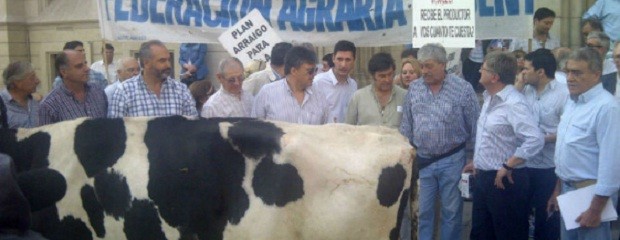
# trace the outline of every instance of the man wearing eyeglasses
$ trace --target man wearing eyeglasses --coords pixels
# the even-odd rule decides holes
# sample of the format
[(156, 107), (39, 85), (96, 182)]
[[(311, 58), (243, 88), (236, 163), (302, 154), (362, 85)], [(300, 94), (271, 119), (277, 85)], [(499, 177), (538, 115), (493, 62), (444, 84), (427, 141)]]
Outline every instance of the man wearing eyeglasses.
[(170, 55), (168, 50), (162, 42), (158, 40), (151, 40), (141, 44), (139, 52), (140, 63), (143, 70), (141, 74), (122, 83), (114, 93), (110, 102), (109, 107), (108, 117), (112, 118), (125, 117), (148, 116), (170, 116), (174, 115), (193, 116), (198, 116), (194, 101), (186, 85), (170, 77), (172, 72), (171, 67)]
[(292, 48), (286, 53), (284, 70), (286, 75), (285, 79), (264, 85), (256, 96), (252, 111), (252, 117), (261, 119), (281, 121), (293, 123), (304, 124), (318, 125), (327, 123), (330, 112), (329, 104), (325, 96), (313, 86), (313, 79), (317, 71), (316, 63), (317, 59), (314, 52), (304, 47), (297, 46)]
[(252, 94), (242, 89), (242, 86), (244, 79), (243, 65), (238, 58), (230, 57), (222, 60), (219, 65), (218, 72), (216, 76), (221, 85), (221, 88), (207, 100), (202, 109), (201, 116), (206, 118), (217, 117), (250, 117), (253, 102), (253, 98)]
[(123, 57), (117, 61), (115, 66), (119, 66), (116, 70), (116, 74), (117, 80), (116, 80), (105, 88), (105, 92), (109, 103), (112, 97), (112, 96), (118, 87), (122, 82), (140, 74), (140, 69), (138, 61), (132, 57)]
[(602, 60), (603, 66), (603, 70), (601, 80), (603, 87), (613, 95), (615, 95), (617, 81), (615, 76), (617, 71), (612, 59), (606, 59), (605, 57), (610, 47), (610, 39), (606, 33), (602, 32), (595, 31), (589, 33), (586, 42), (586, 46), (595, 50), (600, 54)]

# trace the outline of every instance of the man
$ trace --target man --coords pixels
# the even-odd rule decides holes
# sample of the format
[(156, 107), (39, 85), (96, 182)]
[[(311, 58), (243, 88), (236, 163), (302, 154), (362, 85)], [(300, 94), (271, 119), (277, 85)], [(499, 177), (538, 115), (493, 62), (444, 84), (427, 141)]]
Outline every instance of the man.
[(547, 8), (542, 7), (536, 10), (534, 14), (534, 30), (532, 39), (514, 39), (510, 45), (510, 52), (520, 49), (526, 52), (530, 52), (540, 48), (553, 49), (560, 46), (559, 38), (553, 37), (549, 34), (550, 27), (552, 27), (556, 16), (555, 12)]
[(604, 30), (602, 24), (598, 19), (592, 18), (587, 18), (582, 21), (582, 26), (581, 30), (583, 38), (584, 45), (590, 32), (596, 31), (600, 32), (604, 32)]
[(108, 84), (110, 84), (117, 80), (116, 71), (117, 73), (117, 67), (113, 61), (114, 57), (114, 48), (110, 43), (106, 43), (102, 50), (102, 54), (104, 59), (96, 62), (91, 65), (91, 70), (96, 71), (103, 74), (107, 80)]
[[(477, 97), (472, 87), (469, 83), (453, 74), (446, 73), (447, 55), (445, 50), (440, 44), (426, 44), (417, 52), (422, 68), (422, 78), (411, 83), (404, 101), (403, 114), (400, 131), (417, 149), (416, 160), (418, 164), (420, 185), (419, 194), (419, 210), (418, 239), (431, 239), (433, 235), (435, 214), (435, 198), (439, 193), (441, 205), (440, 235), (442, 239), (460, 239), (462, 224), (462, 201), (458, 187), (462, 170), (466, 160), (465, 146), (467, 141), (472, 141), (475, 134), (475, 125), (480, 109)], [(402, 233), (410, 233), (408, 225), (404, 225)], [(402, 239), (410, 239), (410, 236), (400, 234)]]
[(477, 128), (474, 157), (473, 163), (468, 164), (465, 170), (470, 170), (473, 164), (474, 169), (475, 177), (472, 216), (472, 227), (470, 239), (528, 239), (528, 196), (529, 182), (524, 163), (534, 157), (542, 149), (544, 142), (544, 137), (538, 128), (538, 124), (533, 115), (523, 95), (516, 90), (513, 85), (516, 75), (517, 65), (516, 58), (510, 53), (496, 51), (487, 55), (480, 70), (481, 74), (480, 84), (487, 90), (483, 93), (484, 101), (477, 124)]
[[(92, 86), (97, 87), (103, 89), (109, 84), (102, 73), (89, 69), (88, 76), (88, 82)], [(85, 50), (81, 41), (69, 41), (71, 42), (66, 42), (63, 48), (63, 51), (68, 50), (74, 50), (79, 52), (85, 55)], [(57, 71), (57, 75), (58, 74), (54, 80), (53, 84), (53, 88), (57, 88), (62, 84), (63, 80), (59, 73)]]
[(617, 160), (620, 153), (618, 137), (620, 133), (620, 107), (618, 103), (610, 93), (604, 90), (600, 81), (602, 66), (601, 58), (598, 52), (590, 48), (584, 48), (573, 51), (567, 63), (569, 99), (564, 108), (564, 112), (558, 128), (555, 156), (556, 173), (559, 178), (553, 195), (549, 201), (549, 210), (557, 210), (557, 194), (565, 193), (594, 184), (594, 196), (590, 199), (581, 199), (590, 205), (576, 220), (581, 227), (567, 231), (562, 220), (561, 234), (562, 239), (570, 240), (575, 239), (611, 239), (610, 222), (601, 222), (601, 212), (606, 203), (610, 200), (615, 204), (620, 186), (620, 165)]
[(123, 82), (113, 94), (108, 115), (109, 118), (124, 117), (147, 116), (168, 116), (173, 115), (198, 116), (194, 101), (186, 85), (171, 78), (171, 65), (169, 51), (161, 41), (157, 40), (151, 40), (141, 44), (139, 52), (140, 63), (143, 70), (142, 74)]
[[(586, 40), (586, 46), (595, 49), (600, 54), (603, 64), (603, 70), (602, 75), (611, 74), (617, 72), (617, 70), (614, 64), (612, 59), (606, 59), (606, 55), (610, 48), (610, 44), (611, 44), (609, 36), (603, 32), (599, 32), (595, 31), (590, 33), (589, 34)], [(607, 87), (605, 82), (603, 82), (605, 89), (611, 92), (609, 87)]]
[(592, 18), (599, 20), (602, 24), (605, 31), (610, 37), (614, 41), (620, 41), (620, 11), (616, 11), (620, 8), (620, 1), (616, 0), (597, 0), (595, 4), (590, 7), (583, 15), (583, 19), (587, 19)]
[(244, 80), (244, 72), (243, 65), (239, 59), (233, 57), (229, 57), (222, 60), (219, 65), (217, 76), (217, 78), (221, 85), (221, 88), (207, 100), (202, 109), (201, 116), (206, 118), (217, 117), (250, 117), (252, 109), (253, 97), (249, 92), (242, 90), (242, 84)]
[(37, 127), (39, 124), (38, 116), (39, 102), (33, 98), (32, 94), (35, 93), (40, 81), (37, 76), (31, 63), (24, 61), (17, 61), (9, 64), (4, 70), (2, 75), (6, 89), (0, 91), (0, 96), (5, 104), (7, 109), (7, 117), (9, 128), (28, 128)]
[(181, 66), (180, 80), (188, 86), (192, 83), (196, 81), (204, 80), (207, 76), (208, 70), (206, 63), (207, 44), (193, 43), (181, 43), (180, 50), (179, 63)]
[[(607, 89), (614, 95), (616, 99), (620, 101), (620, 91), (617, 91), (617, 89), (620, 89), (620, 72), (616, 72), (616, 73), (607, 74), (602, 76), (601, 79), (601, 83), (602, 81), (604, 88), (607, 83), (608, 88), (605, 89)], [(613, 57), (612, 58), (614, 62), (617, 69), (620, 69), (620, 41), (616, 42), (614, 48), (613, 53)]]
[(314, 83), (317, 90), (323, 92), (327, 98), (330, 106), (330, 113), (329, 122), (343, 123), (345, 119), (348, 104), (353, 94), (357, 89), (357, 84), (355, 80), (349, 76), (354, 68), (356, 52), (356, 47), (351, 41), (341, 40), (336, 43), (333, 53), (333, 57), (334, 67), (327, 72), (316, 75), (314, 79)]
[(123, 57), (117, 61), (116, 65), (119, 66), (116, 71), (116, 76), (117, 74), (118, 79), (111, 84), (106, 87), (105, 91), (108, 101), (111, 101), (113, 95), (116, 90), (120, 84), (126, 80), (131, 78), (140, 74), (140, 67), (138, 62), (135, 58), (131, 57)]
[(102, 118), (106, 116), (107, 108), (107, 100), (103, 89), (95, 86), (88, 82), (88, 78), (90, 70), (85, 59), (84, 53), (73, 50), (65, 50), (56, 57), (55, 64), (56, 71), (60, 74), (62, 81), (60, 85), (52, 90), (43, 100), (40, 105), (39, 112), (39, 121), (40, 125), (44, 125), (73, 119), (83, 117)]
[(566, 47), (560, 47), (553, 49), (552, 52), (556, 61), (557, 65), (556, 71), (554, 77), (557, 82), (564, 84), (566, 84), (566, 75), (565, 68), (568, 57), (570, 55), (571, 49)]
[(332, 52), (331, 53), (325, 54), (322, 59), (321, 67), (320, 71), (321, 73), (329, 71), (330, 69), (334, 67), (333, 56)]
[(316, 64), (317, 58), (314, 52), (304, 47), (297, 46), (290, 49), (285, 56), (285, 72), (286, 76), (284, 80), (267, 84), (261, 89), (255, 99), (252, 112), (252, 117), (261, 119), (281, 121), (302, 124), (309, 124), (318, 125), (327, 123), (330, 112), (329, 104), (325, 96), (313, 86), (313, 78), (317, 70)]
[(535, 216), (535, 225), (534, 239), (559, 239), (559, 214), (548, 215), (546, 209), (548, 200), (553, 192), (557, 178), (555, 174), (554, 157), (557, 128), (563, 111), (563, 107), (568, 97), (568, 89), (566, 85), (557, 82), (554, 78), (557, 64), (551, 51), (544, 49), (539, 49), (526, 55), (524, 68), (521, 73), (522, 78), (526, 85), (522, 91), (528, 104), (532, 109), (538, 120), (538, 126), (545, 136), (544, 146), (541, 152), (526, 162), (526, 170), (530, 183), (530, 189), (529, 193), (530, 205), (534, 210)]
[(346, 123), (356, 125), (376, 125), (397, 128), (400, 126), (402, 115), (402, 105), (407, 91), (401, 88), (395, 86), (392, 80), (396, 66), (393, 59), (390, 54), (384, 53), (379, 53), (372, 56), (368, 64), (368, 70), (373, 78), (373, 83), (355, 92), (348, 106), (347, 115), (345, 121)]
[(243, 85), (243, 90), (249, 92), (253, 95), (256, 96), (262, 87), (267, 84), (281, 79), (284, 77), (284, 59), (286, 54), (292, 47), (291, 43), (284, 42), (280, 42), (275, 44), (271, 51), (270, 59), (270, 63), (269, 67), (265, 69), (251, 74), (248, 78), (244, 80)]

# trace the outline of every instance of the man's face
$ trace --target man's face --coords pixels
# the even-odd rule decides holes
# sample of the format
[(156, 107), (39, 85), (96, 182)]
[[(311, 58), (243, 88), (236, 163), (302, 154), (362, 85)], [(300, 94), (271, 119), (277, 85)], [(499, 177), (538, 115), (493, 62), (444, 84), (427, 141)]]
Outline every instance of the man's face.
[(78, 46), (73, 49), (73, 50), (83, 53), (85, 53), (85, 50), (83, 46)]
[(17, 81), (15, 81), (15, 89), (21, 91), (21, 92), (25, 92), (30, 94), (36, 92), (36, 88), (40, 83), (40, 81), (34, 71), (32, 72), (27, 74), (25, 78), (21, 80)]
[(533, 66), (531, 61), (525, 60), (523, 70), (521, 71), (523, 79), (525, 83), (530, 85), (534, 85), (534, 86), (538, 84), (540, 78), (539, 74), (541, 70), (542, 71), (544, 70), (542, 69), (535, 70)]
[(584, 40), (587, 40), (587, 37), (592, 30), (591, 24), (587, 23), (585, 24), (584, 25), (581, 30), (582, 35)]
[(140, 73), (140, 68), (138, 63), (136, 59), (132, 59), (124, 62), (123, 66), (118, 71), (118, 77), (121, 82), (137, 75)]
[(479, 83), (487, 89), (493, 81), (494, 79), (497, 75), (493, 70), (488, 67), (486, 61), (485, 61), (479, 71), (481, 75), (481, 77), (479, 81)]
[(243, 68), (239, 64), (235, 63), (230, 63), (225, 67), (223, 72), (217, 74), (218, 79), (221, 84), (223, 89), (230, 93), (235, 94), (240, 94), (242, 90), (242, 84), (244, 77)]
[(435, 60), (427, 60), (421, 63), (421, 72), (425, 83), (429, 85), (433, 85), (441, 83), (445, 78), (446, 73), (445, 72), (446, 63), (441, 63)]
[(375, 72), (373, 75), (374, 84), (377, 91), (382, 92), (391, 91), (393, 87), (394, 71), (393, 67), (389, 69)]
[(608, 50), (604, 47), (602, 46), (600, 40), (595, 38), (591, 38), (586, 40), (586, 46), (595, 49), (602, 57), (605, 56)]
[(85, 55), (80, 52), (67, 52), (68, 62), (67, 67), (61, 70), (62, 75), (64, 80), (72, 82), (79, 82), (86, 83), (88, 80), (89, 67), (85, 59)]
[(313, 81), (313, 79), (317, 71), (317, 69), (316, 65), (307, 63), (303, 63), (302, 65), (297, 68), (292, 68), (291, 72), (296, 80), (297, 83), (301, 84), (302, 88), (305, 89), (311, 86)]
[(599, 82), (600, 72), (595, 72), (590, 70), (588, 66), (588, 62), (584, 61), (571, 60), (569, 59), (566, 66), (567, 72), (567, 84), (570, 94), (576, 96), (582, 94), (590, 89)]
[(613, 59), (617, 69), (620, 69), (620, 44), (617, 44), (613, 52)]
[(348, 51), (339, 51), (334, 54), (333, 58), (334, 64), (335, 64), (333, 68), (334, 74), (338, 77), (347, 77), (354, 68), (355, 58), (352, 52)]
[(534, 20), (534, 26), (537, 33), (542, 34), (548, 34), (548, 33), (554, 22), (555, 17), (549, 17), (539, 20)]
[(146, 60), (144, 65), (145, 67), (145, 71), (149, 71), (152, 74), (158, 78), (156, 79), (164, 80), (168, 78), (171, 74), (171, 66), (169, 53), (166, 47), (156, 45), (151, 46), (151, 51), (152, 55), (151, 58)]
[(104, 58), (105, 56), (106, 61), (108, 64), (112, 63), (114, 56), (114, 50), (112, 49), (105, 49), (104, 54)]

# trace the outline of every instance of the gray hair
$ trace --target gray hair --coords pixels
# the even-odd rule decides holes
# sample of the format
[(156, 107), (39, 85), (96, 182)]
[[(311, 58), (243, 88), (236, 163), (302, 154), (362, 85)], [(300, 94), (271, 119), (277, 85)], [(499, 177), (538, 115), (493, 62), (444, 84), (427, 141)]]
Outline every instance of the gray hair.
[(602, 73), (602, 59), (599, 53), (599, 52), (594, 49), (586, 47), (585, 47), (573, 51), (570, 55), (568, 60), (580, 61), (584, 61), (588, 63), (588, 69), (593, 72), (594, 72)]
[(116, 61), (117, 70), (120, 71), (120, 70), (124, 70), (124, 64), (131, 60), (136, 60), (132, 57), (122, 57)]
[(218, 67), (218, 73), (219, 73), (223, 74), (225, 69), (233, 64), (238, 64), (243, 70), (243, 65), (241, 61), (238, 58), (234, 57), (227, 57), (220, 61)]
[(518, 66), (516, 57), (511, 53), (499, 51), (494, 51), (486, 55), (485, 60), (487, 67), (499, 76), (501, 82), (507, 85), (509, 84), (513, 84), (517, 73)]
[(570, 48), (564, 47), (559, 47), (552, 50), (552, 51), (554, 54), (555, 59), (556, 57), (557, 66), (557, 70), (564, 71), (565, 67), (566, 67), (566, 63), (572, 50)]
[(28, 74), (34, 72), (34, 67), (30, 62), (24, 61), (17, 61), (7, 65), (2, 74), (4, 81), (5, 86), (9, 89), (13, 88), (13, 83), (25, 79)]
[(437, 43), (428, 43), (430, 44), (425, 44), (418, 52), (418, 59), (421, 63), (422, 62), (429, 60), (434, 60), (440, 63), (446, 63), (448, 62), (447, 58), (447, 54), (445, 49), (441, 44)]
[(596, 39), (600, 42), (601, 46), (606, 50), (604, 51), (608, 51), (610, 47), (610, 39), (608, 35), (606, 33), (597, 31), (593, 31), (588, 34), (587, 39)]
[(139, 55), (140, 65), (142, 68), (145, 61), (146, 60), (152, 58), (152, 54), (151, 47), (154, 46), (158, 46), (165, 47), (164, 43), (159, 40), (149, 40), (149, 41), (142, 43), (139, 50)]

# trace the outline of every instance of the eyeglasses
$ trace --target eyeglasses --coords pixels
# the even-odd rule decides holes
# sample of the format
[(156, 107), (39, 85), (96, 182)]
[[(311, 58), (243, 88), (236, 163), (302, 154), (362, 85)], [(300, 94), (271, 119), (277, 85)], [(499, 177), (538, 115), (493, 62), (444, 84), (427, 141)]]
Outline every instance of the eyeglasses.
[(318, 69), (319, 68), (315, 67), (313, 68), (307, 69), (307, 73), (310, 75), (313, 75), (317, 73)]
[(238, 81), (239, 81), (239, 83), (243, 82), (244, 79), (243, 76), (239, 76), (235, 77), (231, 77), (224, 80), (229, 84), (233, 84)]
[(486, 71), (490, 73), (494, 74), (496, 73), (492, 70), (482, 67), (481, 69), (480, 67), (480, 71)]
[(587, 44), (586, 45), (587, 47), (592, 48), (603, 48), (603, 46), (601, 45)]

